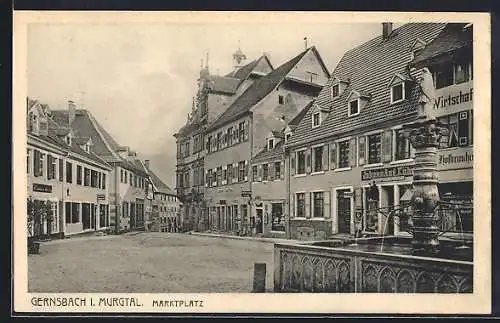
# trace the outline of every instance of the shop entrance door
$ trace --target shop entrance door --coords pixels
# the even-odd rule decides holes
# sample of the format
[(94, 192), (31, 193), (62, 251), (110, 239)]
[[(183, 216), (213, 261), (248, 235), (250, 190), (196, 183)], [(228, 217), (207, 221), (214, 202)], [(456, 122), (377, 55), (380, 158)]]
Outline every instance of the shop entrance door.
[(345, 233), (350, 234), (351, 212), (351, 192), (348, 190), (337, 190), (337, 204), (338, 226), (338, 233)]
[(255, 222), (256, 234), (260, 234), (263, 233), (263, 211), (261, 208), (257, 208), (259, 209), (256, 209), (256, 220)]

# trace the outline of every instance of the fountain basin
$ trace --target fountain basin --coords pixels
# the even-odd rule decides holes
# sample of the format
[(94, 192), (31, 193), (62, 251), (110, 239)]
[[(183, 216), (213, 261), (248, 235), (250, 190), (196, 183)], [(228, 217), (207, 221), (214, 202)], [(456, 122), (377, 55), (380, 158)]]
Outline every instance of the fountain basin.
[(471, 241), (440, 240), (440, 250), (437, 255), (430, 257), (412, 255), (411, 238), (401, 237), (377, 237), (338, 241), (319, 241), (308, 243), (279, 243), (274, 246), (275, 267), (274, 278), (274, 292), (307, 292), (358, 293), (376, 292), (381, 293), (473, 293), (473, 246)]

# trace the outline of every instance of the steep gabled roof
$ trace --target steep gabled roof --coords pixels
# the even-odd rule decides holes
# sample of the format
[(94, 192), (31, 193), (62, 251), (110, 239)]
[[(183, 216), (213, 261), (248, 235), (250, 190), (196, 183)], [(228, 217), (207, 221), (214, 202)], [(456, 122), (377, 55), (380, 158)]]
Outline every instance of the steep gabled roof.
[(288, 122), (288, 126), (293, 127), (297, 126), (304, 117), (311, 107), (313, 106), (315, 101), (313, 100), (311, 100), (306, 106), (297, 113), (293, 119)]
[(416, 65), (432, 58), (455, 51), (459, 49), (472, 46), (473, 34), (472, 26), (465, 28), (468, 24), (464, 23), (449, 23), (441, 32), (438, 36), (429, 43), (415, 58), (411, 63), (411, 65)]
[(173, 196), (176, 196), (176, 193), (166, 184), (150, 169), (149, 168), (148, 172), (155, 188), (161, 193)]
[(237, 78), (222, 76), (210, 76), (211, 85), (210, 90), (210, 92), (216, 92), (228, 94), (234, 94), (236, 91), (241, 81)]
[[(394, 30), (389, 39), (384, 40), (381, 35), (368, 41), (361, 45), (346, 52), (338, 64), (327, 83), (317, 97), (317, 102), (320, 106), (329, 107), (329, 114), (319, 127), (311, 129), (311, 109), (305, 114), (287, 145), (297, 145), (319, 139), (348, 133), (362, 128), (367, 129), (392, 120), (398, 120), (402, 122), (413, 119), (416, 115), (416, 110), (419, 93), (418, 88), (410, 83), (408, 87), (407, 100), (394, 104), (390, 104), (390, 92), (387, 85), (396, 72), (408, 76), (408, 65), (412, 57), (411, 46), (418, 37), (427, 43), (436, 37), (446, 25), (442, 23), (409, 23)], [(359, 115), (349, 117), (347, 109), (347, 97), (354, 90), (369, 95), (370, 98)], [(349, 81), (347, 86), (339, 97), (331, 98), (331, 88), (335, 78)]]
[(280, 158), (281, 159), (284, 155), (283, 147), (284, 145), (284, 140), (280, 140), (273, 148), (273, 149), (269, 150), (265, 147), (252, 159), (252, 163), (257, 163), (261, 161), (272, 159), (276, 159)]
[(257, 80), (248, 87), (212, 124), (208, 126), (207, 131), (211, 131), (246, 114), (251, 108), (265, 97), (283, 81), (285, 77), (311, 48), (309, 48), (283, 64), (268, 74)]

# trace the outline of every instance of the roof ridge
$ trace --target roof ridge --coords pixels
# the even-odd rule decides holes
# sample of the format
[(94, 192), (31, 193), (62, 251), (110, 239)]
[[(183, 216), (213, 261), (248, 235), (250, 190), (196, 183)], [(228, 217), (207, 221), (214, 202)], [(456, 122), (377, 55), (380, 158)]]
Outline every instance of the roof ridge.
[[(88, 110), (84, 109), (84, 111), (87, 115), (92, 125), (101, 138), (107, 149), (111, 152), (112, 156), (116, 157), (120, 157), (111, 147), (107, 140), (101, 131), (98, 126), (95, 125), (98, 124), (98, 123), (93, 116)], [(102, 130), (106, 131), (103, 129), (102, 129)]]

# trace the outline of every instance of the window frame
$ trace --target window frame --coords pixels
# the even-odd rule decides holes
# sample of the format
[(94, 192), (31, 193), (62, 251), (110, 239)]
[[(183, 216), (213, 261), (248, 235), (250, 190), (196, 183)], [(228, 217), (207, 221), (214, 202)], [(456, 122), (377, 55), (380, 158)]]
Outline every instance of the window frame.
[[(340, 96), (340, 84), (338, 83), (336, 83), (332, 85), (331, 89), (331, 93), (332, 99), (336, 98)], [(338, 89), (337, 90), (336, 93), (338, 94), (334, 95), (334, 88)]]
[[(321, 112), (319, 111), (315, 111), (317, 112), (313, 112), (311, 119), (313, 129), (319, 127), (321, 124)], [(316, 115), (317, 117), (317, 125), (316, 122)]]
[[(323, 158), (324, 149), (325, 144), (319, 144), (311, 147), (311, 172), (312, 174), (316, 174), (323, 173), (324, 171)], [(321, 158), (317, 159), (316, 155), (316, 151), (320, 151)], [(317, 160), (319, 160), (320, 165), (319, 169), (316, 169), (317, 164)]]
[[(350, 100), (348, 103), (348, 117), (350, 117), (355, 116), (360, 114), (360, 98), (355, 98), (357, 99)], [(355, 113), (351, 113), (351, 103), (353, 102), (357, 102), (357, 112)]]
[[(295, 218), (305, 219), (307, 215), (306, 208), (306, 192), (295, 192)], [(299, 195), (304, 197), (303, 198), (302, 200), (303, 202), (303, 215), (301, 216), (297, 215), (299, 214)]]
[[(350, 165), (350, 155), (351, 151), (350, 142), (352, 138), (350, 137), (346, 137), (348, 138), (343, 138), (335, 141), (337, 146), (336, 149), (336, 157), (337, 167), (335, 170), (351, 169), (352, 165)], [(347, 148), (348, 146), (347, 155), (347, 166), (341, 166), (341, 161), (340, 150), (341, 152), (340, 145), (345, 142), (347, 142)]]
[[(312, 191), (311, 194), (312, 209), (311, 210), (311, 217), (312, 219), (317, 218), (325, 218), (325, 191)], [(316, 213), (316, 196), (317, 194), (321, 194), (321, 216), (317, 216)]]
[[(365, 134), (366, 141), (365, 146), (366, 151), (365, 152), (366, 160), (365, 167), (378, 166), (382, 164), (382, 158), (383, 160), (382, 151), (382, 141), (383, 131), (377, 130), (377, 131)], [(379, 161), (372, 163), (370, 161), (370, 151), (369, 146), (370, 148), (370, 143), (369, 139), (371, 136), (375, 136), (378, 135), (380, 139), (380, 148)]]
[[(392, 85), (390, 89), (390, 100), (391, 104), (393, 104), (401, 102), (405, 100), (406, 98), (405, 92), (406, 90), (406, 86), (404, 81), (397, 83)], [(396, 100), (394, 100), (394, 88), (401, 86), (401, 98)]]
[[(306, 174), (306, 152), (307, 148), (301, 148), (303, 149), (296, 150), (295, 153), (295, 174), (297, 177), (297, 175), (301, 176)], [(303, 162), (304, 160), (303, 167), (303, 172), (299, 172), (300, 168), (299, 167), (299, 154), (303, 154)]]

